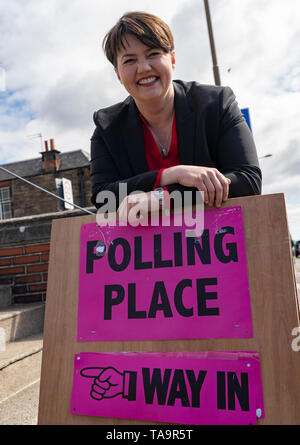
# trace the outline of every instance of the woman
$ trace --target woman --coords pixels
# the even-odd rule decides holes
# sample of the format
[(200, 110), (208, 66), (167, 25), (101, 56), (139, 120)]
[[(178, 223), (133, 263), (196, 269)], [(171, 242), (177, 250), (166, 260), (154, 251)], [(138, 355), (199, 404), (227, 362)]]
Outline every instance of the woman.
[[(94, 113), (95, 130), (91, 140), (91, 165), (92, 201), (98, 209), (104, 202), (97, 202), (97, 193), (106, 190), (113, 192), (119, 205), (118, 213), (121, 218), (127, 218), (132, 207), (138, 204), (142, 210), (154, 209), (163, 204), (162, 187), (167, 194), (176, 189), (182, 193), (186, 190), (203, 191), (205, 204), (218, 207), (230, 197), (259, 194), (261, 190), (261, 176), (254, 142), (250, 131), (236, 103), (234, 94), (230, 88), (204, 85), (194, 82), (172, 81), (175, 57), (173, 36), (168, 26), (156, 16), (141, 12), (132, 12), (124, 15), (106, 35), (103, 44), (107, 58), (113, 64), (117, 77), (130, 95), (125, 101)], [(127, 196), (121, 201), (118, 188), (121, 183), (127, 186)], [(147, 193), (129, 195), (137, 190)]]

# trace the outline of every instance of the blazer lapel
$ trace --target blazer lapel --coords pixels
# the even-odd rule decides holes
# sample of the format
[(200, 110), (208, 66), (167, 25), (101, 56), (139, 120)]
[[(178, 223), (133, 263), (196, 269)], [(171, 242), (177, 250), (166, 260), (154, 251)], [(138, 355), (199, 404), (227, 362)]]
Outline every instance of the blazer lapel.
[[(179, 158), (182, 165), (193, 165), (195, 161), (194, 151), (195, 143), (195, 113), (191, 108), (187, 98), (186, 93), (182, 85), (175, 81), (173, 82), (175, 95), (176, 126), (178, 143)], [(127, 151), (129, 161), (134, 175), (148, 171), (148, 165), (146, 159), (144, 145), (144, 140), (141, 120), (138, 114), (138, 110), (133, 99), (131, 98), (128, 111), (126, 124), (123, 128), (122, 137), (123, 144)]]
[(192, 110), (188, 101), (186, 93), (182, 85), (175, 81), (174, 80), (175, 102), (176, 124), (177, 133), (179, 156), (180, 161), (182, 165), (193, 165), (195, 161), (195, 112)]
[(148, 171), (148, 165), (146, 159), (144, 147), (144, 139), (141, 120), (138, 114), (138, 110), (132, 98), (129, 105), (129, 110), (126, 124), (123, 128), (123, 132), (122, 136), (124, 145), (127, 151), (130, 164), (134, 175), (136, 175)]

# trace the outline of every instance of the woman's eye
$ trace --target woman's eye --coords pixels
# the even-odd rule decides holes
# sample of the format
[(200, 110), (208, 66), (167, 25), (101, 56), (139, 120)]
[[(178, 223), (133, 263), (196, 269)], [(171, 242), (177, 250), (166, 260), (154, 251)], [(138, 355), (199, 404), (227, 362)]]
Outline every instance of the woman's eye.
[(124, 62), (124, 64), (126, 64), (130, 63), (134, 61), (134, 59), (126, 59)]

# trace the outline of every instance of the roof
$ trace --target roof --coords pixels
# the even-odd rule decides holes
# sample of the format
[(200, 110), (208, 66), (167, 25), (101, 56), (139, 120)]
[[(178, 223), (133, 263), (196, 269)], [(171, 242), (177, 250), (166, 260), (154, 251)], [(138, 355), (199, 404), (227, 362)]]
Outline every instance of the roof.
[[(9, 171), (23, 177), (37, 176), (43, 174), (42, 165), (42, 157), (1, 165)], [(58, 171), (73, 169), (81, 167), (86, 167), (90, 165), (90, 158), (89, 153), (83, 150), (74, 150), (76, 151), (65, 152), (61, 152), (59, 155), (60, 160), (59, 167)], [(0, 169), (0, 181), (6, 181), (4, 180), (14, 179), (14, 176), (9, 174), (5, 172)]]

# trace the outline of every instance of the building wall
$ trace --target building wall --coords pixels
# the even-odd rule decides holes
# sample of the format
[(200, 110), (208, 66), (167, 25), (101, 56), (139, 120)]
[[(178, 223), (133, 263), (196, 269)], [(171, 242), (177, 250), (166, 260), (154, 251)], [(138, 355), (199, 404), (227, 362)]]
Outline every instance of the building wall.
[[(10, 285), (12, 289), (13, 303), (28, 303), (45, 300), (47, 288), (49, 255), (51, 250), (51, 228), (53, 219), (78, 216), (85, 214), (79, 210), (70, 210), (63, 212), (58, 212), (30, 217), (16, 218), (10, 220), (0, 221), (0, 285)], [(88, 210), (95, 211), (91, 206)]]
[(39, 244), (18, 245), (20, 246), (13, 248), (0, 249), (0, 284), (10, 284), (12, 287), (13, 303), (25, 303), (45, 300), (46, 296), (48, 273), (48, 266), (50, 246), (50, 241)]
[[(13, 218), (42, 214), (55, 212), (59, 209), (57, 200), (49, 195), (17, 179), (11, 180), (11, 190), (13, 210)], [(90, 199), (91, 197), (90, 174), (89, 167), (84, 167), (82, 169), (77, 168), (53, 173), (46, 173), (42, 175), (26, 178), (33, 183), (38, 185), (55, 194), (57, 194), (55, 178), (66, 178), (72, 181), (73, 201), (77, 205), (86, 207), (91, 205)], [(85, 190), (85, 203), (81, 196), (80, 181), (80, 169), (83, 174), (83, 182)]]

